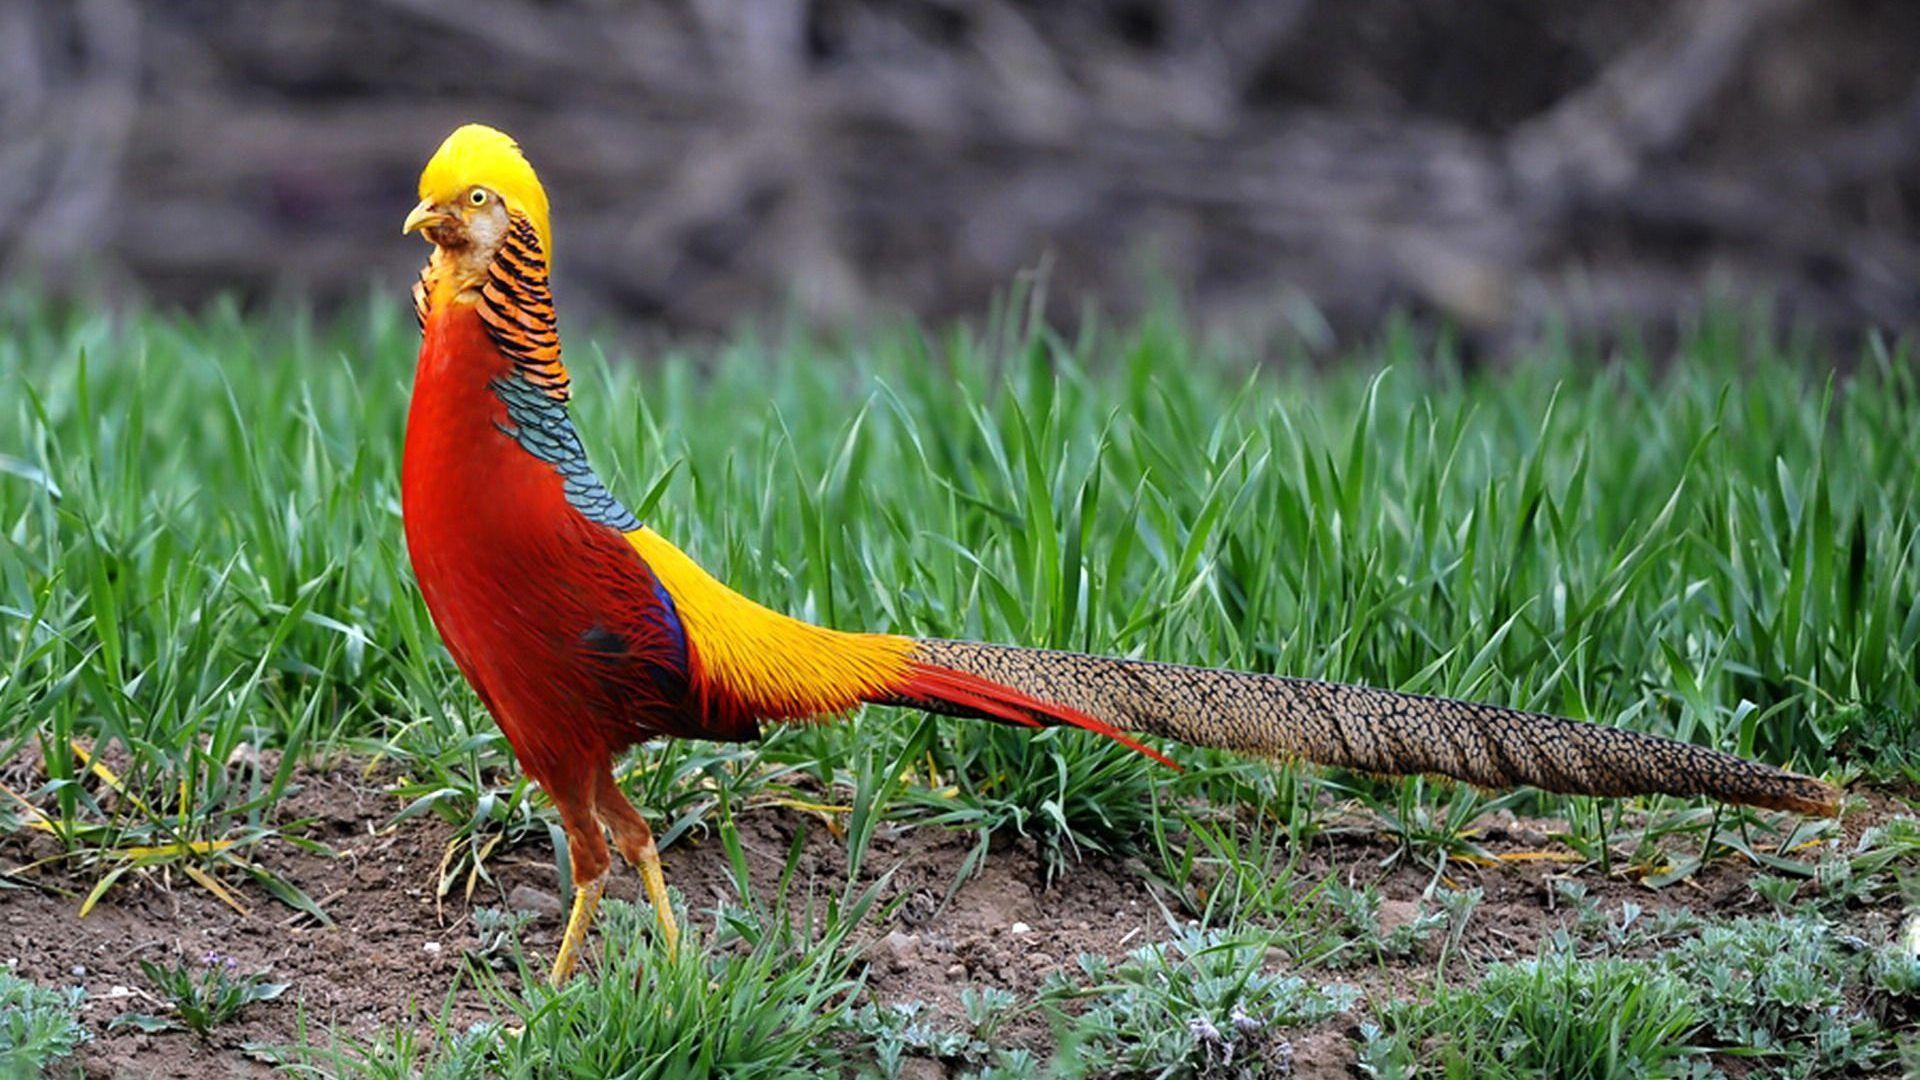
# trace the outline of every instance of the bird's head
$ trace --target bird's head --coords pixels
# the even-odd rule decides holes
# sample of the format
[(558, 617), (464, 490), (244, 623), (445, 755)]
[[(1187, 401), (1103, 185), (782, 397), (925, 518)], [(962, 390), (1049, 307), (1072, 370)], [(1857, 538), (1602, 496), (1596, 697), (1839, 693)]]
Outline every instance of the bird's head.
[(514, 140), (501, 131), (481, 124), (466, 124), (450, 134), (428, 162), (419, 179), (419, 203), (407, 217), (402, 232), (420, 231), (430, 242), (461, 264), (484, 266), (506, 240), (514, 215), (524, 216), (538, 234), (543, 255), (551, 257), (552, 244), (548, 200), (539, 179)]

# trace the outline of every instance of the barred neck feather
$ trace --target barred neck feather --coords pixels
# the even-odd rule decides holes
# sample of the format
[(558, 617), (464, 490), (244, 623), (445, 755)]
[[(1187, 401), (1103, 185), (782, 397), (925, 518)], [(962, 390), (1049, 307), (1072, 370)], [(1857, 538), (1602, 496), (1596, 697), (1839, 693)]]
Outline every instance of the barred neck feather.
[(570, 381), (562, 360), (547, 263), (535, 226), (523, 215), (515, 214), (507, 238), (492, 260), (476, 306), (479, 315), (503, 354), (514, 362), (520, 376), (547, 396), (563, 403), (570, 397)]
[(548, 283), (548, 273), (537, 230), (524, 215), (515, 213), (501, 247), (487, 263), (482, 281), (437, 251), (412, 290), (417, 315), (423, 329), (436, 306), (464, 293), (470, 295), (474, 314), (502, 358), (512, 363), (509, 371), (491, 377), (487, 386), (505, 407), (505, 421), (496, 426), (530, 455), (552, 468), (561, 480), (567, 501), (590, 521), (625, 532), (641, 527), (637, 518), (611, 494), (592, 469), (569, 414), (570, 380), (561, 359), (554, 305)]
[(523, 214), (515, 212), (507, 234), (478, 281), (447, 260), (445, 251), (437, 250), (413, 287), (414, 310), (423, 330), (434, 306), (469, 289), (476, 289), (475, 310), (501, 354), (513, 362), (517, 374), (546, 397), (564, 403), (570, 397), (570, 381), (562, 360), (547, 260), (536, 226)]

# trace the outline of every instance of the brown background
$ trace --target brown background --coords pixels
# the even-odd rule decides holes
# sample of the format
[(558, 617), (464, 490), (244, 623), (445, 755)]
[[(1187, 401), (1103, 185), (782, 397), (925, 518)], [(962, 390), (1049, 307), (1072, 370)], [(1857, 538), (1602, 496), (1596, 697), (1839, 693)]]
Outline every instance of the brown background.
[(665, 3), (475, 0), (294, 0), (256, 3), (0, 0), (0, 271), (56, 288), (194, 302), (227, 290), (256, 298), (299, 287), (330, 303), (409, 276), (422, 251), (396, 234), (421, 162), (456, 122), (483, 118), (517, 134), (548, 181), (558, 213), (559, 287), (569, 308), (680, 331), (722, 329), (747, 316), (794, 310), (830, 322), (904, 311), (935, 318), (978, 311), (1021, 270), (1049, 260), (1053, 303), (1070, 316), (1090, 290), (1123, 314), (1171, 287), (1209, 324), (1331, 343), (1397, 309), (1447, 317), (1481, 338), (1505, 340), (1559, 311), (1581, 329), (1670, 324), (1708, 296), (1777, 300), (1784, 317), (1838, 331), (1920, 323), (1920, 6), (1909, 1), (1699, 0), (1575, 3), (1558, 0), (1218, 0)]

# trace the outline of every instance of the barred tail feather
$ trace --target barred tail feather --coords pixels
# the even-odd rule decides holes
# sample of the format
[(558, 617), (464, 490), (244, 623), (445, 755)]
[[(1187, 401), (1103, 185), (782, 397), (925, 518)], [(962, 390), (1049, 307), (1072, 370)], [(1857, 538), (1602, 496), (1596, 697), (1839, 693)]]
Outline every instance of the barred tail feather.
[(1192, 745), (1299, 758), (1310, 762), (1382, 774), (1438, 774), (1492, 789), (1528, 785), (1554, 792), (1610, 796), (1657, 793), (1697, 796), (1818, 815), (1837, 813), (1840, 793), (1829, 784), (1713, 749), (1655, 735), (1474, 703), (1309, 680), (997, 645), (918, 639), (912, 657), (924, 681), (893, 703), (1014, 722), (1068, 723), (1138, 746), (1123, 733), (1159, 736)]

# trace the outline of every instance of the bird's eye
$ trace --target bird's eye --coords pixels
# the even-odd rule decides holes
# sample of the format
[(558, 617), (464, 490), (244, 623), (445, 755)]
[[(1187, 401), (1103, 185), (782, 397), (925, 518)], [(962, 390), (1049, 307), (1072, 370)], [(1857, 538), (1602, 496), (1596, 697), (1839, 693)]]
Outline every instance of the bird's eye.
[(470, 192), (469, 199), (472, 205), (477, 207), (485, 205), (488, 199), (488, 194), (484, 189), (476, 188)]

